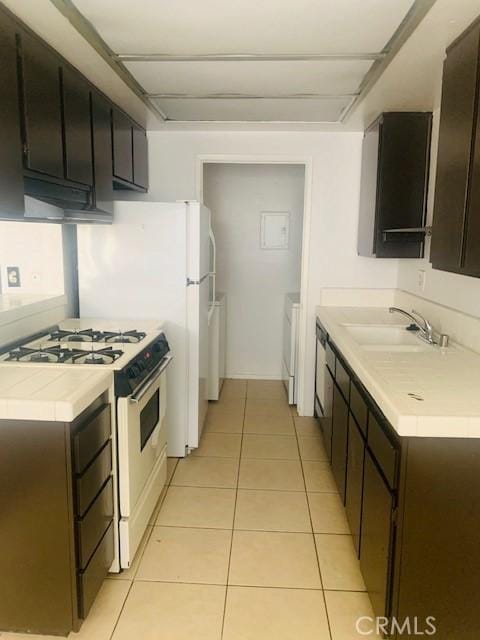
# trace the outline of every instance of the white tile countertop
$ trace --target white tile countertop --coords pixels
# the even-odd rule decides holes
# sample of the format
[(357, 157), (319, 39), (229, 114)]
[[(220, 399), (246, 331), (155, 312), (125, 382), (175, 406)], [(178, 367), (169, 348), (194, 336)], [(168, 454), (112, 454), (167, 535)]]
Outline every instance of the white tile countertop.
[(75, 370), (71, 368), (55, 368), (49, 369), (44, 366), (34, 366), (14, 365), (10, 363), (6, 365), (0, 365), (0, 419), (14, 419), (23, 420), (71, 422), (99, 396), (110, 388), (113, 383), (113, 372), (109, 371)]
[[(397, 314), (390, 314), (387, 308), (373, 307), (343, 307), (321, 306), (316, 309), (318, 318), (352, 369), (400, 436), (437, 437), (480, 437), (480, 355), (453, 343), (446, 349), (428, 345), (420, 351), (397, 351), (393, 349), (370, 350), (363, 347), (354, 340), (345, 325), (395, 325), (405, 327), (408, 321)], [(408, 394), (414, 394), (419, 400)]]

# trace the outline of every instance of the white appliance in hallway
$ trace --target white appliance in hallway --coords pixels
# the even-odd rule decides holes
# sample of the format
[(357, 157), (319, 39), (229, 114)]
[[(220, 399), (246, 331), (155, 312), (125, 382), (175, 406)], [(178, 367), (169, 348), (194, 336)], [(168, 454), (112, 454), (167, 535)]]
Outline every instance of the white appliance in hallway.
[(283, 380), (287, 392), (289, 404), (294, 405), (297, 403), (297, 375), (298, 353), (298, 322), (300, 302), (300, 295), (297, 293), (289, 293), (285, 296), (284, 319), (283, 342)]
[(224, 293), (217, 293), (214, 302), (211, 302), (209, 320), (209, 364), (208, 387), (208, 400), (218, 400), (220, 396), (221, 390), (224, 382), (226, 369), (226, 297)]
[(168, 455), (182, 457), (198, 446), (208, 406), (208, 333), (210, 254), (210, 211), (197, 201), (171, 203), (115, 201), (113, 226), (86, 225), (78, 228), (79, 295), (81, 316), (93, 316), (106, 318), (121, 317), (130, 319), (145, 318), (162, 318), (175, 357), (169, 369), (169, 382), (167, 394)]

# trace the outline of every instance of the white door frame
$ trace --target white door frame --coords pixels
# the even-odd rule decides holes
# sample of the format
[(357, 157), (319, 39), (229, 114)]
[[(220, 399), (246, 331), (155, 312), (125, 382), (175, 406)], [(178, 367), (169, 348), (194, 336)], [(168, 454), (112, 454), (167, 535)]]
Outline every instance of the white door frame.
[(300, 298), (299, 329), (298, 374), (298, 382), (297, 408), (299, 415), (311, 414), (313, 409), (313, 399), (306, 397), (306, 386), (305, 381), (309, 373), (308, 366), (306, 355), (307, 350), (309, 297), (309, 268), (310, 246), (312, 173), (313, 160), (311, 156), (281, 155), (252, 155), (230, 154), (198, 154), (196, 158), (196, 192), (198, 200), (203, 204), (203, 165), (207, 163), (230, 164), (296, 164), (303, 165), (305, 170), (302, 245)]

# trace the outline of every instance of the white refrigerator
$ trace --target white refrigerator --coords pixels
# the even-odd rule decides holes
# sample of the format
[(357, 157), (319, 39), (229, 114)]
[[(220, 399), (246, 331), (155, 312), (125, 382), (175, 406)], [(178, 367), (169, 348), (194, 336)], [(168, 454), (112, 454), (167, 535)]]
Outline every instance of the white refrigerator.
[(78, 256), (80, 313), (81, 317), (121, 318), (129, 328), (135, 327), (135, 320), (153, 319), (161, 321), (170, 344), (173, 360), (169, 368), (167, 392), (168, 455), (182, 457), (198, 446), (208, 406), (208, 329), (210, 277), (210, 211), (198, 202), (163, 203), (120, 201), (114, 205), (114, 222), (111, 226), (87, 225), (78, 227)]

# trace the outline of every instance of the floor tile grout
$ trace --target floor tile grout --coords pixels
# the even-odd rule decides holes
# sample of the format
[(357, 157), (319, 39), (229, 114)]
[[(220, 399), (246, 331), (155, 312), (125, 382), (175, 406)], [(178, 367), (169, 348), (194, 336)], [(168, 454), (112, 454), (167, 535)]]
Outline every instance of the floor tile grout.
[(233, 547), (234, 528), (235, 522), (237, 504), (238, 494), (238, 488), (240, 472), (240, 464), (243, 445), (243, 435), (245, 423), (246, 408), (248, 391), (248, 380), (246, 386), (246, 390), (244, 402), (244, 411), (242, 425), (242, 431), (240, 441), (240, 450), (237, 470), (234, 505), (232, 523), (229, 557), (228, 560), (226, 581), (227, 585), (225, 591), (225, 595), (220, 638), (223, 638), (224, 634), (225, 619), (227, 606), (228, 592), (228, 587)]
[[(323, 588), (324, 584), (318, 551), (316, 540), (312, 514), (308, 497), (307, 483), (306, 482), (304, 467), (304, 461), (300, 454), (300, 462), (302, 473), (305, 489), (305, 496), (307, 501), (308, 509), (313, 534), (313, 541), (321, 585), (326, 617), (330, 638), (330, 640), (333, 638), (331, 624), (327, 604), (327, 602)], [(295, 425), (295, 429), (297, 437), (297, 445), (300, 453), (300, 446), (298, 433)]]

